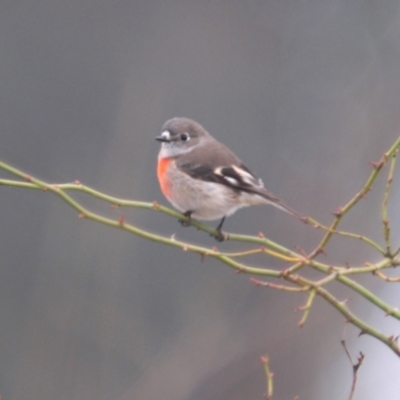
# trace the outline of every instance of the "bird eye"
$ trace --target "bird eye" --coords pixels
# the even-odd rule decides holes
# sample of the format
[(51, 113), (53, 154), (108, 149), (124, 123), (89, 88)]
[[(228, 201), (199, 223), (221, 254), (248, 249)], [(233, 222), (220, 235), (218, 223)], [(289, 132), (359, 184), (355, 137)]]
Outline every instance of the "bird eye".
[(184, 142), (188, 141), (189, 140), (189, 136), (185, 133), (184, 133), (180, 135), (180, 139)]

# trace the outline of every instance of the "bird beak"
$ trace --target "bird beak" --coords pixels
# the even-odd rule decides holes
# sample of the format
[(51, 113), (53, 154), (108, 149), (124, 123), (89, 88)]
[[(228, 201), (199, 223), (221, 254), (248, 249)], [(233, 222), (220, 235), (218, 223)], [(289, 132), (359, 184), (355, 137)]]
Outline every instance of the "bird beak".
[(164, 136), (158, 136), (154, 139), (160, 142), (170, 142), (170, 139), (169, 139)]

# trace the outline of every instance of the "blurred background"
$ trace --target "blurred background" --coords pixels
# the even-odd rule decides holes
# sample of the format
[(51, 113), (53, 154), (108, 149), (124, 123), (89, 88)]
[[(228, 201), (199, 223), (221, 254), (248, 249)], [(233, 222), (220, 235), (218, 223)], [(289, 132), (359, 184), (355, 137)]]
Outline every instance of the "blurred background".
[[(159, 144), (154, 141), (166, 119), (176, 116), (192, 117), (239, 155), (262, 178), (267, 188), (300, 212), (329, 224), (333, 212), (357, 192), (371, 171), (370, 161), (378, 161), (400, 133), (400, 5), (397, 0), (347, 2), (342, 0), (164, 1), (4, 1), (0, 4), (0, 119), (1, 159), (51, 183), (77, 180), (113, 196), (167, 204), (158, 187), (155, 167)], [(293, 310), (305, 302), (305, 295), (284, 293), (252, 286), (248, 276), (238, 275), (224, 265), (151, 242), (77, 217), (76, 213), (55, 196), (38, 191), (1, 187), (0, 294), (0, 395), (6, 400), (128, 399), (261, 399), (265, 391), (265, 377), (259, 356), (270, 355), (277, 399), (347, 399), (353, 371), (340, 344), (344, 329), (343, 317), (318, 298), (303, 329), (296, 327), (301, 315)], [(345, 334), (351, 354), (365, 353), (355, 399), (400, 399), (400, 361), (388, 348), (367, 336), (358, 337), (358, 330), (347, 326)], [(224, 230), (252, 234), (261, 231), (269, 238), (291, 248), (299, 246), (309, 252), (322, 234), (271, 207), (255, 207), (243, 210), (226, 221)], [(78, 199), (98, 212), (125, 220), (151, 231), (209, 246), (216, 245), (205, 233), (179, 226), (176, 220), (155, 212), (131, 209), (115, 209), (79, 194)], [(382, 176), (364, 202), (351, 212), (342, 227), (370, 236), (382, 243), (380, 208), (385, 180)], [(359, 242), (334, 240), (327, 250), (329, 262), (359, 264), (380, 259), (377, 254)], [(334, 293), (349, 304), (358, 315), (388, 334), (399, 335), (399, 326), (348, 291), (332, 286)], [(361, 281), (396, 307), (400, 300), (397, 285), (383, 285), (372, 277)], [(394, 240), (399, 229), (399, 192), (395, 184), (390, 203)], [(282, 268), (274, 259), (253, 258), (253, 265)], [(232, 250), (232, 242), (217, 245), (222, 250)]]

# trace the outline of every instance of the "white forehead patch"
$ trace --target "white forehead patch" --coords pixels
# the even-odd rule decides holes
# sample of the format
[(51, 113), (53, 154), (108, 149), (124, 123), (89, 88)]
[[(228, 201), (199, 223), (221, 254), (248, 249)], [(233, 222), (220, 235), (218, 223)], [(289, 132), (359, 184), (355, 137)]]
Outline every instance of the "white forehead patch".
[(171, 137), (171, 133), (167, 130), (166, 130), (162, 132), (161, 137), (165, 138), (166, 139), (170, 139)]

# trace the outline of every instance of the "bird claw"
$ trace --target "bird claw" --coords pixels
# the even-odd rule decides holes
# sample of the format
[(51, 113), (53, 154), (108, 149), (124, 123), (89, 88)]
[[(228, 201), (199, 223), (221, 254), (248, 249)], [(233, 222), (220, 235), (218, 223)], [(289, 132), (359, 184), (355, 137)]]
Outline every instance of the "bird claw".
[(182, 219), (179, 219), (178, 221), (183, 227), (187, 227), (191, 226), (191, 214), (194, 212), (192, 211), (186, 211), (186, 212), (182, 214), (186, 217)]
[(221, 242), (223, 242), (227, 240), (228, 239), (228, 235), (224, 233), (220, 230), (217, 229), (217, 233), (215, 234), (211, 234), (210, 236), (214, 237), (216, 241)]
[(191, 226), (191, 221), (189, 216), (189, 219), (179, 219), (178, 221), (183, 227), (187, 227)]
[[(213, 237), (214, 237), (216, 241), (221, 242), (226, 241), (228, 238), (228, 234), (223, 233), (222, 230), (222, 226), (225, 219), (225, 217), (224, 216), (216, 229), (216, 233), (213, 233), (209, 235)], [(194, 212), (190, 210), (183, 213), (184, 218), (179, 219), (178, 221), (183, 227), (187, 227), (191, 226), (191, 216)]]

